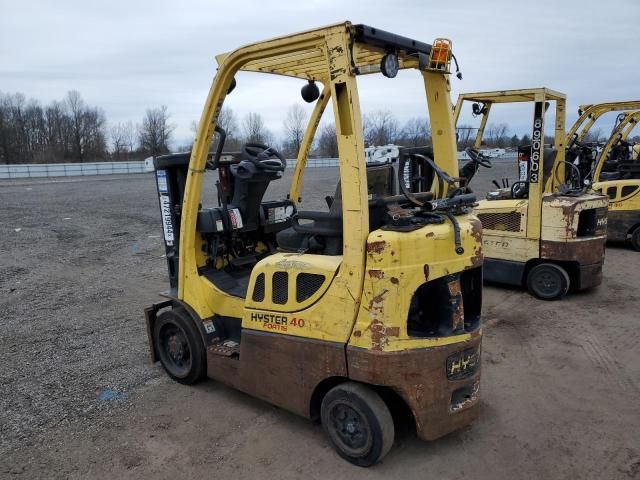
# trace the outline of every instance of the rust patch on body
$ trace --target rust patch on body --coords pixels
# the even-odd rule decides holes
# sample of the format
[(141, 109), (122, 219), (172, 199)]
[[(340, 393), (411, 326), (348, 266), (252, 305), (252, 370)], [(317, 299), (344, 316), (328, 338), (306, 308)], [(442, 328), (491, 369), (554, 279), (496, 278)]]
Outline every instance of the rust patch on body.
[(372, 350), (382, 351), (389, 342), (388, 336), (399, 336), (399, 327), (387, 327), (381, 319), (383, 317), (384, 309), (384, 299), (389, 290), (385, 289), (379, 294), (373, 297), (369, 305), (369, 314), (372, 320), (367, 328), (371, 333)]
[(425, 264), (423, 269), (424, 271), (425, 280), (428, 281), (429, 279), (429, 265), (427, 264)]
[(435, 232), (429, 232), (425, 234), (426, 239), (427, 238), (431, 238), (435, 236)]
[(479, 245), (475, 250), (473, 255), (470, 258), (471, 263), (471, 267), (469, 268), (475, 268), (481, 266), (483, 263), (484, 255), (483, 257), (482, 249)]
[(378, 279), (383, 279), (384, 277), (384, 271), (382, 270), (370, 269), (372, 270), (368, 270), (368, 273), (370, 277)]
[(541, 258), (562, 261), (574, 261), (582, 265), (594, 264), (603, 262), (605, 249), (605, 238), (595, 238), (590, 240), (572, 241), (567, 242), (559, 241), (551, 241), (541, 240)]
[(390, 280), (392, 284), (397, 285), (399, 284), (399, 282), (398, 278), (394, 277), (391, 277)]
[(452, 327), (455, 331), (460, 326), (464, 324), (464, 315), (463, 300), (460, 282), (460, 278), (458, 277), (448, 282), (447, 284), (449, 293), (450, 300), (453, 312), (452, 317)]
[(356, 330), (355, 332), (354, 330), (354, 334), (353, 332), (354, 337), (361, 337), (362, 332), (358, 330)]
[[(448, 381), (444, 366), (450, 356), (469, 348), (479, 349), (482, 335), (475, 334), (469, 342), (461, 342), (436, 348), (414, 349), (392, 352), (377, 352), (347, 346), (347, 357), (350, 380), (377, 385), (393, 385), (394, 390), (402, 397), (413, 413), (419, 439), (433, 440), (469, 424), (477, 418), (479, 411), (479, 393), (476, 387), (480, 382), (481, 366), (470, 377), (455, 381)], [(450, 400), (455, 391), (465, 386), (471, 393), (472, 401), (452, 405)]]
[(386, 246), (386, 242), (383, 240), (379, 241), (376, 241), (368, 243), (367, 244), (367, 253), (375, 253), (379, 254), (383, 252)]
[(480, 220), (476, 217), (472, 217), (470, 220), (471, 228), (471, 236), (479, 243), (483, 242), (482, 241), (482, 224)]

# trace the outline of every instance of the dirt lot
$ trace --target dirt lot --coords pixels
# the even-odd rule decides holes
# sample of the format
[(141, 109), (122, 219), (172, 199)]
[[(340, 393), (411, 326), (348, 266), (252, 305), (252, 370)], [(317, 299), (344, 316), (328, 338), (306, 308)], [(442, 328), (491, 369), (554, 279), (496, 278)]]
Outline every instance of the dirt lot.
[[(328, 445), (319, 426), (250, 397), (209, 381), (190, 388), (170, 381), (158, 364), (150, 364), (142, 312), (167, 285), (155, 188), (151, 175), (138, 176), (0, 181), (0, 304), (2, 333), (0, 340), (0, 478), (287, 478), (322, 479), (346, 478), (523, 479), (640, 479), (640, 361), (638, 351), (640, 324), (640, 255), (617, 245), (608, 249), (604, 285), (594, 291), (573, 295), (560, 302), (540, 302), (519, 289), (485, 288), (482, 405), (481, 419), (470, 427), (430, 444), (418, 441), (410, 431), (400, 432), (393, 451), (375, 468), (363, 470), (343, 462)], [(308, 178), (316, 201), (322, 198), (319, 189), (334, 190), (335, 171), (315, 168)], [(498, 165), (493, 174), (498, 177), (505, 168)]]

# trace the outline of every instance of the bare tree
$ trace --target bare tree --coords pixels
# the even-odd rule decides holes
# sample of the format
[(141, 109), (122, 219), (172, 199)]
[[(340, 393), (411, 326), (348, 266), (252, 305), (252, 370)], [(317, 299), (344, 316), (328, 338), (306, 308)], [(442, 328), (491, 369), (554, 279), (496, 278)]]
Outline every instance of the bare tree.
[(153, 155), (163, 154), (168, 152), (171, 139), (175, 126), (169, 123), (170, 116), (166, 106), (161, 106), (160, 108), (148, 109), (142, 122), (138, 129), (138, 141), (141, 150), (148, 154)]
[(321, 126), (320, 133), (318, 140), (318, 153), (321, 157), (330, 158), (338, 158), (338, 148), (335, 124), (331, 123)]
[(585, 141), (588, 142), (597, 142), (603, 140), (603, 137), (602, 130), (599, 126), (595, 128), (591, 128), (587, 133), (585, 137)]
[(131, 121), (114, 124), (110, 127), (110, 137), (112, 150), (112, 155), (115, 160), (127, 160), (132, 152), (134, 147), (135, 133), (135, 128)]
[(94, 159), (100, 157), (106, 150), (106, 136), (104, 132), (106, 121), (104, 114), (101, 109), (88, 107), (81, 98), (79, 92), (73, 90), (68, 92), (65, 102), (66, 109), (70, 118), (71, 132), (71, 150), (72, 158), (81, 162), (88, 158)]
[(499, 124), (489, 124), (487, 128), (487, 133), (485, 137), (489, 140), (489, 145), (495, 147), (502, 147), (506, 146), (507, 141), (508, 125), (504, 123)]
[(283, 123), (285, 135), (286, 137), (284, 141), (285, 150), (285, 154), (292, 157), (297, 157), (304, 135), (307, 116), (303, 108), (299, 104), (294, 104), (288, 109), (286, 118)]
[(378, 110), (363, 117), (363, 126), (365, 141), (369, 146), (378, 145), (384, 145), (395, 142), (398, 135), (399, 130), (397, 121), (390, 111), (386, 110)]
[(457, 140), (457, 144), (460, 149), (465, 149), (465, 148), (473, 146), (475, 139), (474, 131), (478, 130), (468, 124), (462, 124), (456, 127)]
[(417, 117), (413, 117), (406, 122), (402, 131), (402, 139), (401, 141), (402, 145), (414, 147), (428, 145), (431, 141), (431, 129), (428, 121), (429, 120)]
[(78, 92), (70, 92), (64, 102), (55, 102), (43, 108), (35, 99), (27, 100), (23, 94), (0, 94), (0, 160), (4, 163), (32, 163), (64, 161), (81, 161), (86, 158), (101, 159), (106, 157), (106, 138), (104, 130), (105, 120), (104, 113), (98, 108), (87, 106), (82, 100)]
[(243, 137), (244, 143), (256, 143), (267, 144), (272, 140), (272, 136), (268, 129), (265, 126), (261, 114), (250, 112), (245, 117), (242, 125)]

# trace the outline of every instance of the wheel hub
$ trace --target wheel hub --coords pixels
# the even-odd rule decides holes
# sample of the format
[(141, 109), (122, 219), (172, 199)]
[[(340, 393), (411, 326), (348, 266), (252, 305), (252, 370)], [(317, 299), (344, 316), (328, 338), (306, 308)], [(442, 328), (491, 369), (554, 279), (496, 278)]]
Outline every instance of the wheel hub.
[(348, 405), (343, 404), (339, 404), (334, 407), (331, 415), (332, 419), (333, 428), (340, 443), (344, 444), (345, 450), (349, 451), (355, 456), (362, 454), (368, 449), (370, 441), (370, 434), (369, 429), (360, 413)]
[(182, 360), (184, 356), (184, 350), (185, 346), (183, 340), (176, 335), (172, 335), (168, 340), (168, 349), (169, 353), (173, 359), (178, 360)]
[(541, 274), (538, 280), (538, 283), (539, 287), (545, 290), (551, 290), (555, 288), (556, 287), (556, 283), (555, 279), (552, 275), (548, 274)]

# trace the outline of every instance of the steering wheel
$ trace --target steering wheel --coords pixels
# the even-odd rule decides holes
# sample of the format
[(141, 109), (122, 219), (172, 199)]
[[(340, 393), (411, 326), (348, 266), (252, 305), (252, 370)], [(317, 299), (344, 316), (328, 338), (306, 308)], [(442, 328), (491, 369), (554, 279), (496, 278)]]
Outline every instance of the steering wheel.
[[(512, 198), (523, 198), (524, 196), (528, 191), (528, 182), (526, 181), (517, 181), (512, 184), (511, 189), (511, 194)], [(524, 185), (524, 187), (520, 187), (520, 185)], [(514, 188), (517, 187), (518, 185), (518, 188)]]
[(258, 168), (265, 171), (280, 172), (284, 171), (286, 168), (286, 160), (275, 148), (259, 143), (246, 143), (243, 148), (244, 152), (248, 159), (250, 161)]
[(492, 168), (492, 163), (490, 159), (477, 150), (471, 147), (466, 147), (465, 151), (469, 156), (473, 162), (477, 163), (477, 164), (486, 168)]
[(555, 168), (554, 175), (555, 180), (560, 184), (565, 183), (558, 178), (558, 165), (563, 164), (569, 165), (572, 169), (573, 174), (567, 175), (565, 172), (565, 178), (573, 182), (575, 179), (575, 184), (579, 189), (582, 185), (581, 181), (582, 183), (581, 173), (578, 167), (572, 163), (566, 161), (562, 161), (557, 164)]

